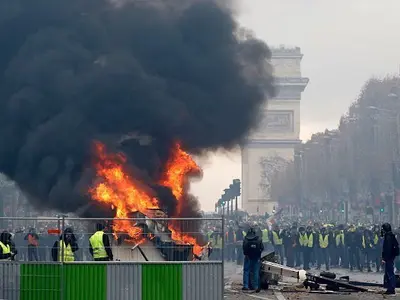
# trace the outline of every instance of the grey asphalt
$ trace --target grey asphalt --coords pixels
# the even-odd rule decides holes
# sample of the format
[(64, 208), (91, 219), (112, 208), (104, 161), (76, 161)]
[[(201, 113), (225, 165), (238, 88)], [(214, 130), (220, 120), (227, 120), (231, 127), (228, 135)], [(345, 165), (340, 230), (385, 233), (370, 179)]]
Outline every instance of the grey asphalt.
[[(274, 294), (273, 290), (266, 291), (262, 291), (259, 293), (244, 293), (241, 291), (242, 285), (242, 267), (233, 263), (227, 262), (224, 269), (225, 273), (225, 300), (249, 300), (253, 299), (270, 300), (331, 300), (335, 299), (354, 300), (360, 299), (364, 300), (387, 299), (385, 298), (396, 299), (400, 299), (400, 289), (399, 292), (399, 296), (386, 296), (376, 293), (356, 293), (336, 295), (322, 294), (318, 294), (303, 292), (285, 292)], [(351, 271), (342, 269), (332, 269), (329, 271), (336, 273), (337, 277), (342, 276), (349, 276), (351, 281), (361, 281), (373, 283), (382, 283), (383, 279), (383, 273)], [(284, 278), (282, 283), (293, 284), (297, 283), (296, 279)], [(316, 270), (312, 270), (311, 273), (319, 274), (320, 271)], [(283, 295), (280, 298), (279, 295)], [(279, 290), (280, 286), (277, 287)]]

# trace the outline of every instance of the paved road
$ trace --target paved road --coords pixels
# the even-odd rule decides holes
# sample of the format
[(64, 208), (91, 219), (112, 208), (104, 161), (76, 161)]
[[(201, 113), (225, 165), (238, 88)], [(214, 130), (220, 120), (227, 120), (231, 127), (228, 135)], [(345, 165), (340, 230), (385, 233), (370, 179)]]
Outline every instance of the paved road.
[[(225, 300), (249, 300), (253, 299), (270, 300), (336, 300), (345, 300), (378, 300), (386, 298), (396, 299), (400, 299), (400, 289), (399, 292), (399, 296), (384, 296), (379, 294), (367, 293), (357, 293), (336, 295), (318, 294), (303, 292), (283, 292), (277, 296), (272, 290), (268, 291), (261, 291), (261, 293), (244, 293), (241, 291), (242, 273), (242, 268), (232, 263), (225, 263)], [(348, 275), (352, 281), (362, 281), (374, 283), (382, 283), (383, 275), (382, 273), (368, 272), (351, 271), (340, 269), (332, 269), (331, 272), (337, 273), (337, 277)], [(290, 279), (285, 278), (283, 281), (289, 284), (291, 283), (295, 284), (297, 281), (294, 279), (288, 278)], [(313, 273), (317, 274), (321, 271), (313, 270)]]

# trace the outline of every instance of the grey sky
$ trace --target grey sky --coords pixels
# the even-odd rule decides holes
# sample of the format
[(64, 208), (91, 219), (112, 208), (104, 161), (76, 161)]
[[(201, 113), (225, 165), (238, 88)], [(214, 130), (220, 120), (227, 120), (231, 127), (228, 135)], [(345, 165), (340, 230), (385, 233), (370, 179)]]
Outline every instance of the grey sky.
[[(355, 99), (365, 81), (372, 76), (382, 76), (399, 73), (400, 63), (400, 0), (238, 0), (238, 18), (241, 24), (253, 30), (257, 36), (272, 46), (284, 45), (301, 47), (304, 57), (302, 63), (302, 75), (311, 79), (302, 97), (301, 108), (301, 138), (306, 139), (314, 132), (336, 127), (340, 117)], [(203, 210), (213, 210), (215, 202), (233, 178), (240, 178), (240, 157), (238, 153), (220, 153), (211, 155), (204, 167), (204, 179), (200, 182), (193, 184), (192, 189), (193, 193), (198, 196)]]

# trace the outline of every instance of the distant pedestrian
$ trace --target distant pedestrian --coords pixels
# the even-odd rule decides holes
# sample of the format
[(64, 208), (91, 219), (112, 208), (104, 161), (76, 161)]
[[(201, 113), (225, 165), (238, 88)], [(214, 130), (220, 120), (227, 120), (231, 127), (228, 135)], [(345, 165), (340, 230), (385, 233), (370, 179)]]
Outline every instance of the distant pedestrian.
[(382, 252), (382, 261), (385, 265), (384, 284), (384, 288), (386, 288), (385, 294), (391, 295), (395, 295), (396, 279), (394, 272), (394, 261), (397, 256), (399, 256), (399, 245), (392, 231), (390, 223), (384, 223), (381, 230), (381, 234), (384, 238)]
[(27, 240), (28, 244), (28, 261), (39, 261), (38, 252), (39, 241), (39, 237), (36, 233), (35, 229), (34, 228), (30, 228), (29, 233), (25, 236), (25, 240)]
[(261, 262), (261, 253), (263, 252), (264, 248), (261, 237), (256, 234), (254, 228), (250, 228), (247, 233), (244, 239), (243, 244), (244, 263), (243, 274), (243, 291), (249, 290), (250, 286), (258, 292), (260, 292), (260, 286), (259, 281)]

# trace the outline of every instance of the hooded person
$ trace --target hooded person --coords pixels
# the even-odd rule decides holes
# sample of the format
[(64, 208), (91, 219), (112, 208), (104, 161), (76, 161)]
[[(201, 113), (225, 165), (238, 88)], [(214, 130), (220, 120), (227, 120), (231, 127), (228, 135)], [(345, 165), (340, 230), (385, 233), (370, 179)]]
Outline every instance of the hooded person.
[(16, 253), (17, 255), (17, 249), (16, 251), (15, 245), (12, 240), (12, 234), (7, 231), (5, 231), (1, 233), (0, 238), (0, 260), (14, 260)]
[(72, 228), (66, 228), (61, 236), (60, 235), (59, 241), (56, 241), (53, 245), (51, 253), (52, 253), (52, 257), (53, 261), (66, 262), (71, 262), (75, 261), (75, 257), (74, 253), (79, 249), (78, 246), (75, 235), (74, 234)]
[(397, 256), (399, 256), (399, 245), (392, 231), (390, 223), (384, 223), (381, 228), (381, 236), (385, 239), (383, 240), (382, 255), (382, 261), (385, 265), (384, 282), (384, 288), (387, 288), (385, 293), (390, 295), (395, 294), (396, 278), (394, 272), (394, 261)]
[(257, 235), (255, 229), (251, 227), (248, 231), (244, 239), (243, 244), (244, 263), (243, 272), (243, 291), (249, 290), (251, 282), (251, 287), (257, 291), (255, 292), (260, 292), (259, 278), (260, 274), (260, 265), (261, 253), (263, 252), (264, 248), (261, 237)]

